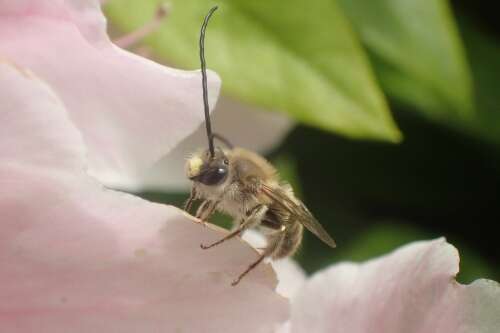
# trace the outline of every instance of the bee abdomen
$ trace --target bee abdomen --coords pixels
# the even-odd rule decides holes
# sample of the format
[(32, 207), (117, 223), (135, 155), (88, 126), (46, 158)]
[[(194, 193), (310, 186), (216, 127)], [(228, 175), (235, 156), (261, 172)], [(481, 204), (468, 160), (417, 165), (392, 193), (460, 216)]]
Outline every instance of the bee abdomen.
[(287, 257), (292, 255), (296, 252), (299, 247), (302, 240), (303, 228), (300, 223), (294, 223), (292, 224), (288, 224), (283, 234), (280, 233), (269, 235), (268, 244), (272, 247), (272, 255), (273, 259), (277, 259)]

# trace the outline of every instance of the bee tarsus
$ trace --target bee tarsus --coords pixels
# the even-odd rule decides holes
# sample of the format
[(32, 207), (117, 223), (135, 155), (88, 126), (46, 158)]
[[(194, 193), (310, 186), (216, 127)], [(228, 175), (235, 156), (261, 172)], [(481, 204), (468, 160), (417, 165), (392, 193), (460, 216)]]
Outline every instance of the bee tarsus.
[(202, 202), (202, 203), (199, 207), (195, 216), (199, 219), (203, 221), (207, 221), (215, 212), (218, 204), (219, 203), (214, 201), (208, 200), (206, 200)]
[(242, 279), (245, 276), (259, 264), (266, 256), (265, 254), (261, 254), (257, 260), (248, 266), (248, 268), (238, 276), (238, 278), (234, 280), (233, 281), (231, 284), (232, 286), (236, 286)]

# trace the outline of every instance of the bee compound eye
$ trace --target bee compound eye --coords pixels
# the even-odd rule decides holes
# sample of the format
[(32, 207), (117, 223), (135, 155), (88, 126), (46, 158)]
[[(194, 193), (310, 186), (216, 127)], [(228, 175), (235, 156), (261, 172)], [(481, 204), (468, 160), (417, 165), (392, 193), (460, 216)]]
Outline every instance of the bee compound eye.
[(209, 169), (200, 176), (199, 181), (200, 182), (206, 185), (215, 185), (219, 184), (224, 181), (227, 176), (228, 172), (228, 168), (223, 165), (212, 168)]

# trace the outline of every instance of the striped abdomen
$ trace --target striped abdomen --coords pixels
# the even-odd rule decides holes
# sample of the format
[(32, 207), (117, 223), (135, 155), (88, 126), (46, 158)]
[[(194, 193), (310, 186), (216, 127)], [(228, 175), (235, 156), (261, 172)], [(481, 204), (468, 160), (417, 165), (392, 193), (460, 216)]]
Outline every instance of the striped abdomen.
[(282, 258), (293, 255), (299, 247), (302, 240), (303, 230), (303, 226), (299, 223), (292, 223), (290, 224), (286, 224), (286, 228), (284, 232), (279, 232), (268, 235), (268, 243), (270, 254), (272, 258), (277, 259)]

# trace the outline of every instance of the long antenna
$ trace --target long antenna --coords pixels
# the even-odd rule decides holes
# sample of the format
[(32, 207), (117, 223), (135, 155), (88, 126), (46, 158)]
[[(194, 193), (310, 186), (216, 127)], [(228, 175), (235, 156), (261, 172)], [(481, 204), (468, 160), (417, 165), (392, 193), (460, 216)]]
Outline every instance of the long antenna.
[(200, 53), (201, 69), (202, 73), (202, 81), (203, 97), (204, 105), (205, 121), (208, 141), (210, 154), (213, 159), (215, 154), (211, 126), (209, 110), (208, 95), (207, 82), (206, 65), (204, 51), (204, 46), (205, 32), (208, 22), (214, 11), (218, 9), (218, 6), (213, 6), (209, 11), (205, 18), (201, 28), (200, 35), (199, 43)]

